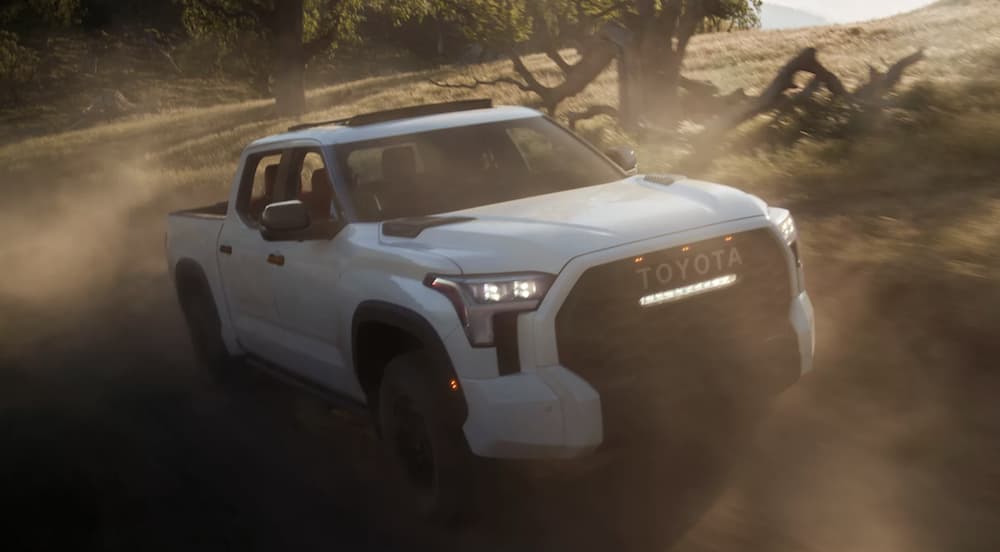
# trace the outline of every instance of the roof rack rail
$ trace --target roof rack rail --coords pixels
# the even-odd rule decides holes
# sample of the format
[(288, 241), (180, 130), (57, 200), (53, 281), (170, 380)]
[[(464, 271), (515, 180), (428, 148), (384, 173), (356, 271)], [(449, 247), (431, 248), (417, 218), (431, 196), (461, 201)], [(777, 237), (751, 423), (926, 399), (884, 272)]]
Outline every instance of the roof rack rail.
[(492, 99), (484, 98), (412, 106), (355, 115), (347, 118), (332, 120), (298, 124), (288, 128), (289, 132), (327, 125), (359, 126), (408, 118), (447, 113), (489, 108), (493, 107)]

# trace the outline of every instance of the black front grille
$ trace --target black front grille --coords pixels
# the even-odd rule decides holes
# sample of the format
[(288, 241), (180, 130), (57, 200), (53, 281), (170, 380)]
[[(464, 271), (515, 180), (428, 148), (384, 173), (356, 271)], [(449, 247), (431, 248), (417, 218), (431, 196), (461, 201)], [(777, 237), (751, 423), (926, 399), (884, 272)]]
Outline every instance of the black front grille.
[[(719, 391), (745, 391), (755, 388), (777, 389), (791, 384), (798, 377), (799, 363), (797, 340), (788, 318), (792, 295), (789, 272), (781, 246), (769, 230), (762, 229), (621, 260), (592, 268), (582, 275), (558, 313), (556, 327), (560, 362), (592, 384), (601, 394), (606, 442), (641, 430), (660, 431), (654, 422), (684, 412), (690, 403), (722, 400)], [(640, 298), (734, 274), (739, 280), (729, 287), (655, 306), (640, 306)]]

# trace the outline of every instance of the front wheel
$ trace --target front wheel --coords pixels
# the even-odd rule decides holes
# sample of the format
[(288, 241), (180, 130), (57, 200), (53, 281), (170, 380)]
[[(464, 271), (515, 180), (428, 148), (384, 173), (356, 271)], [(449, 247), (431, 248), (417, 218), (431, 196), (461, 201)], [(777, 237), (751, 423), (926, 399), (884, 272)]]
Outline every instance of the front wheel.
[(428, 362), (421, 352), (403, 354), (390, 361), (384, 372), (379, 395), (378, 413), (383, 443), (412, 505), (420, 515), (434, 522), (453, 525), (470, 522), (474, 511), (471, 468), (473, 457), (468, 450), (459, 422), (448, 416), (446, 405), (447, 382), (434, 382)]

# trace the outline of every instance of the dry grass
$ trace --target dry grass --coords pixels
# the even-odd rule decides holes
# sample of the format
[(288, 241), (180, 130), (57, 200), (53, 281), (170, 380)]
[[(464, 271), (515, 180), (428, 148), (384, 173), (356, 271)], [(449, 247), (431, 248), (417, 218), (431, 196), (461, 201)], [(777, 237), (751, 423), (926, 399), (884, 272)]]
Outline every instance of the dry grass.
[[(748, 188), (770, 200), (804, 208), (808, 254), (841, 261), (895, 263), (905, 269), (992, 279), (998, 275), (997, 262), (979, 248), (993, 228), (1000, 128), (1000, 1), (976, 0), (935, 5), (915, 13), (865, 24), (793, 31), (747, 32), (698, 37), (687, 62), (688, 75), (713, 81), (725, 89), (759, 89), (785, 60), (805, 46), (819, 46), (823, 61), (852, 84), (867, 75), (867, 63), (894, 59), (926, 46), (929, 60), (913, 69), (896, 110), (876, 129), (839, 139), (814, 139), (802, 133), (790, 149), (776, 150), (754, 144), (764, 120), (744, 130), (744, 147), (717, 160), (708, 174), (701, 175)], [(98, 266), (114, 273), (130, 232), (135, 225), (160, 229), (165, 209), (224, 195), (240, 148), (252, 139), (282, 130), (292, 121), (275, 118), (266, 100), (170, 110), (79, 130), (50, 134), (0, 146), (0, 165), (6, 167), (4, 185), (18, 206), (0, 222), (3, 255), (22, 268), (0, 284), (0, 296), (6, 301), (39, 303), (77, 295), (94, 283), (94, 258), (106, 258)], [(460, 79), (468, 70), (444, 69), (371, 78), (310, 90), (308, 121), (428, 101), (491, 94), (498, 103), (533, 103), (531, 97), (513, 87), (501, 86), (475, 91), (442, 89), (429, 83), (429, 78)], [(641, 158), (647, 170), (670, 170), (685, 145), (679, 143), (643, 144)], [(615, 75), (611, 69), (564, 109), (573, 109), (593, 102), (614, 103)], [(611, 125), (596, 121), (582, 130), (597, 141), (623, 139)], [(487, 76), (510, 70), (508, 62), (501, 61), (472, 68), (472, 73)], [(554, 73), (543, 57), (529, 59), (536, 69)], [(39, 249), (66, 253), (38, 258)]]
[[(843, 261), (903, 263), (910, 270), (950, 271), (971, 277), (997, 277), (997, 264), (990, 256), (975, 252), (979, 243), (965, 231), (979, 233), (991, 222), (1000, 136), (1000, 1), (977, 0), (936, 5), (912, 14), (864, 24), (792, 31), (746, 32), (698, 37), (687, 62), (688, 75), (713, 81), (727, 91), (739, 87), (755, 90), (765, 84), (779, 65), (804, 46), (819, 46), (823, 61), (852, 84), (867, 75), (867, 64), (894, 59), (925, 46), (930, 60), (917, 66), (905, 83), (899, 109), (875, 129), (843, 139), (813, 139), (802, 133), (790, 149), (777, 150), (755, 145), (757, 127), (746, 128), (744, 148), (717, 160), (706, 176), (745, 187), (771, 200), (802, 206), (815, 229), (837, 228), (839, 232), (809, 232), (808, 252)], [(94, 252), (115, 260), (121, 257), (112, 242), (127, 242), (120, 233), (136, 223), (159, 228), (162, 216), (137, 221), (135, 210), (162, 215), (164, 208), (224, 195), (239, 149), (252, 139), (284, 129), (291, 121), (274, 118), (266, 100), (170, 110), (74, 131), (54, 133), (0, 146), (0, 165), (6, 167), (4, 185), (19, 206), (0, 222), (5, 237), (4, 254), (23, 269), (0, 284), (0, 293), (9, 300), (49, 301), (63, 287), (71, 294), (87, 287)], [(533, 103), (531, 97), (513, 87), (502, 86), (476, 91), (442, 89), (429, 83), (429, 78), (458, 79), (468, 71), (445, 69), (363, 79), (309, 91), (310, 119), (325, 119), (364, 111), (489, 93), (500, 103)], [(641, 157), (647, 170), (669, 170), (685, 146), (680, 143), (644, 144)], [(615, 73), (609, 70), (580, 96), (567, 103), (566, 110), (595, 102), (614, 103)], [(599, 141), (622, 138), (609, 124), (595, 122), (582, 130)], [(510, 70), (508, 61), (475, 66), (471, 72), (487, 76)], [(41, 248), (72, 253), (38, 259), (33, 253)], [(536, 69), (553, 72), (541, 56), (529, 60)], [(70, 282), (61, 276), (68, 270), (81, 275)], [(929, 228), (955, 228), (932, 236)]]

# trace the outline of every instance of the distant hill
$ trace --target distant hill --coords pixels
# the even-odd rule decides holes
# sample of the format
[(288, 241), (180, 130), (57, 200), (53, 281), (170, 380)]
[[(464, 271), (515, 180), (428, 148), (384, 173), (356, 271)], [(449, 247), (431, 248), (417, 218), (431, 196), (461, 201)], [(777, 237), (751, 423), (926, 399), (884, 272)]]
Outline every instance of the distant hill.
[(765, 3), (762, 8), (761, 17), (763, 29), (789, 29), (823, 25), (829, 24), (829, 21), (818, 15), (805, 11), (783, 6)]

